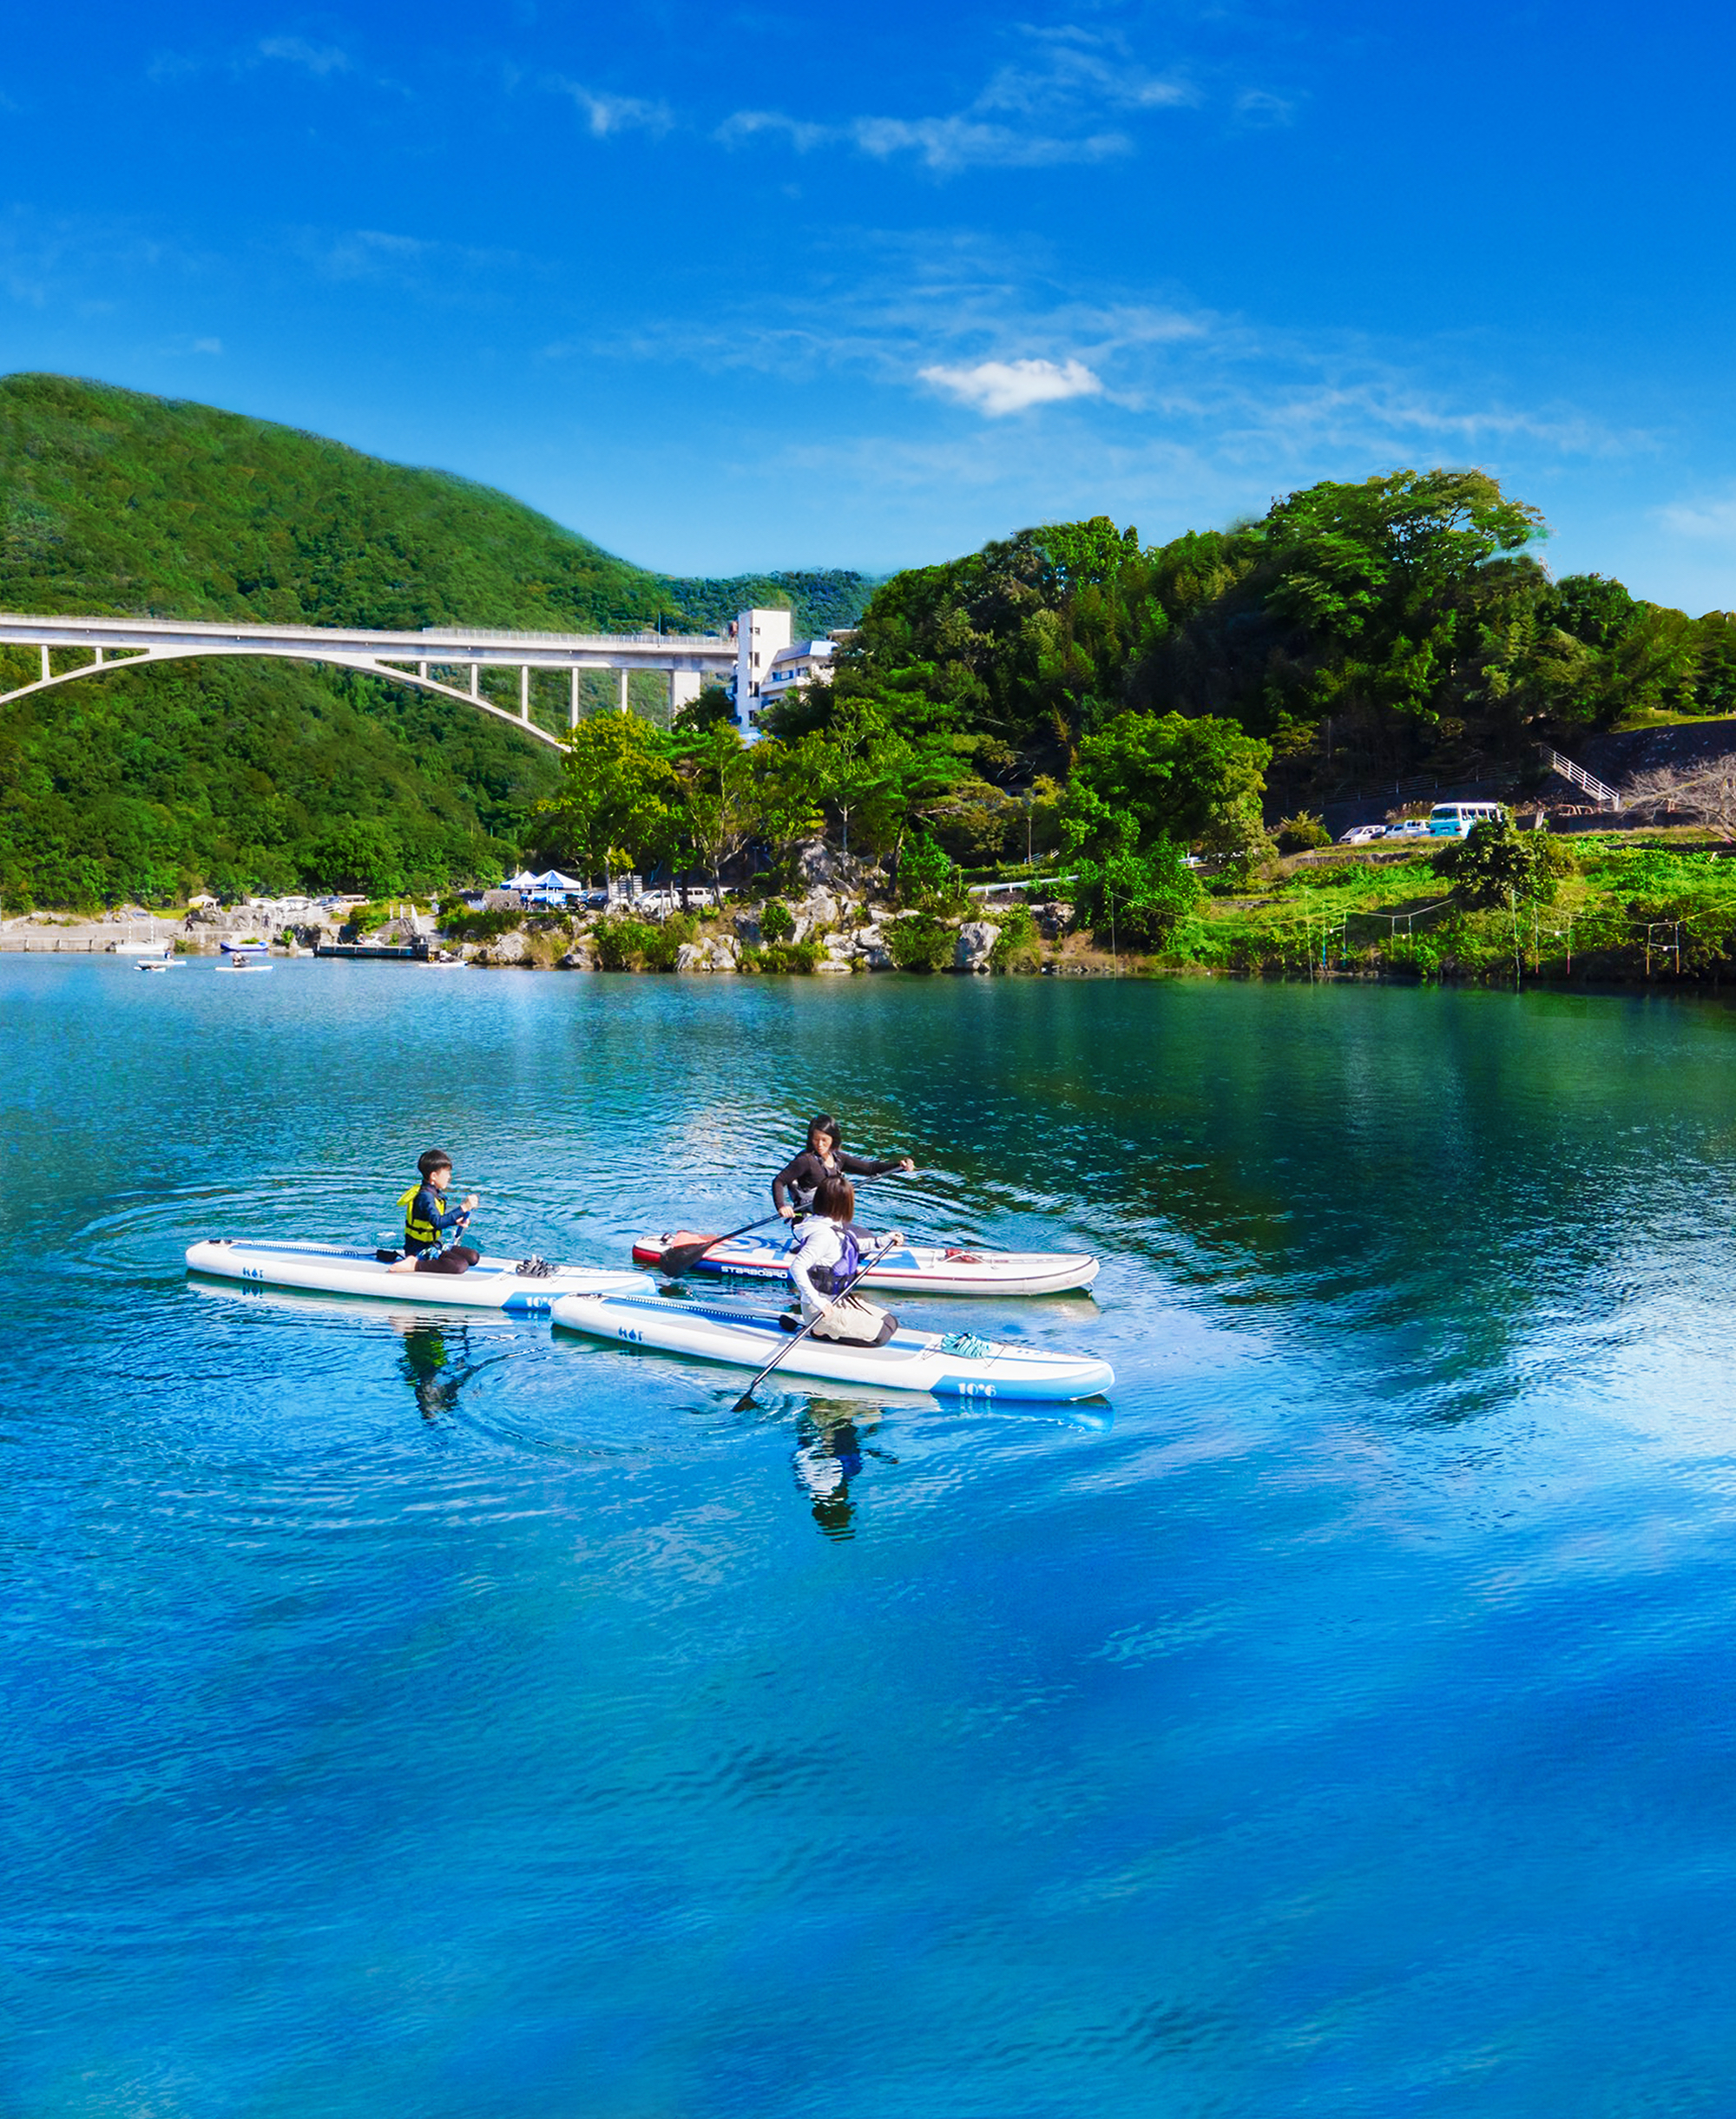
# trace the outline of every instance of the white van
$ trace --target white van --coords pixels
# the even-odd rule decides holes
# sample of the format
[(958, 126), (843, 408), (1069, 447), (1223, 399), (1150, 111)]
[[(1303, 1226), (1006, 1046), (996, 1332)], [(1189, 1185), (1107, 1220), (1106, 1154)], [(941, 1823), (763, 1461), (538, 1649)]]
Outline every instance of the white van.
[(1484, 821), (1500, 822), (1506, 819), (1509, 813), (1506, 806), (1499, 802), (1446, 802), (1435, 805), (1430, 811), (1428, 827), (1430, 836), (1465, 838), (1474, 825)]

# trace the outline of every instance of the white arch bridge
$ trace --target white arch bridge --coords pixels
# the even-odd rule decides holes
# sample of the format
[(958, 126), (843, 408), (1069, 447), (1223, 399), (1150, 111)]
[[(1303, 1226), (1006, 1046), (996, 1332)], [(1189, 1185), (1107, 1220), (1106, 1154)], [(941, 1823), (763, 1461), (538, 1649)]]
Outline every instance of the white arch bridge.
[[(617, 676), (619, 708), (628, 711), (629, 677), (636, 670), (666, 676), (671, 712), (696, 697), (707, 678), (724, 682), (735, 665), (737, 643), (720, 635), (566, 635), (443, 626), (411, 632), (293, 625), (274, 626), (103, 616), (50, 616), (0, 614), (0, 646), (34, 648), (41, 653), (41, 678), (0, 695), (0, 706), (114, 669), (196, 657), (244, 655), (324, 662), (380, 676), (475, 707), (554, 747), (563, 740), (531, 719), (531, 672), (536, 670), (567, 671), (569, 728), (581, 719), (580, 678), (583, 671), (607, 671)], [(518, 707), (516, 713), (482, 695), (481, 672), (500, 668), (519, 672)], [(71, 651), (90, 657), (70, 667), (53, 668), (52, 658)], [(468, 675), (468, 683), (450, 681), (436, 671)]]

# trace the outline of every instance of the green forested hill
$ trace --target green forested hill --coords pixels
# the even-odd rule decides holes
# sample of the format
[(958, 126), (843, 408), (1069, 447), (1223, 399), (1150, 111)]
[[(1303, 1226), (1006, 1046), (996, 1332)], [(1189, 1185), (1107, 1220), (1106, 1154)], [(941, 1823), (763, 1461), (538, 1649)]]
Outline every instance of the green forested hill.
[[(643, 571), (503, 495), (442, 472), (404, 468), (279, 424), (58, 376), (0, 378), (0, 609), (115, 613), (404, 628), (464, 622), (555, 631), (713, 627), (747, 602), (791, 603), (799, 627), (817, 631), (853, 621), (871, 584), (847, 572), (687, 581)], [(516, 858), (516, 822), (554, 781), (556, 759), (501, 726), (379, 681), (299, 666), (234, 661), (124, 671), (25, 701), (0, 716), (0, 893), (10, 905), (166, 895), (193, 887), (427, 887), (483, 875)], [(0, 654), (4, 689), (36, 675), (33, 656)]]

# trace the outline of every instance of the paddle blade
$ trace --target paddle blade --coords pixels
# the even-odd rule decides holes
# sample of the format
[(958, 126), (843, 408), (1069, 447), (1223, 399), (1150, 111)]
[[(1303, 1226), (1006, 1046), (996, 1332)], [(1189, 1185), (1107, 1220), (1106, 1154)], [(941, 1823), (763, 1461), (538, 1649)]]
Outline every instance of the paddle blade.
[(735, 1403), (733, 1408), (733, 1413), (740, 1414), (754, 1408), (755, 1402), (751, 1387)]
[(659, 1260), (659, 1269), (667, 1274), (678, 1275), (689, 1270), (706, 1252), (722, 1239), (713, 1236), (702, 1238), (695, 1241), (672, 1247), (662, 1253)]

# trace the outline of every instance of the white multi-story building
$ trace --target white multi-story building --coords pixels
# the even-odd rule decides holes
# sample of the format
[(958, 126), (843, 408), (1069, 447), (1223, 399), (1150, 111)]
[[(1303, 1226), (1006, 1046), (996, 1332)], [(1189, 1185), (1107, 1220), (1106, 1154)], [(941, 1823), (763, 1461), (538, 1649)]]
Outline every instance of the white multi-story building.
[(733, 688), (736, 726), (746, 741), (758, 740), (762, 710), (825, 669), (836, 648), (832, 639), (795, 641), (792, 638), (792, 615), (788, 610), (757, 609), (740, 613), (733, 627), (738, 652)]

